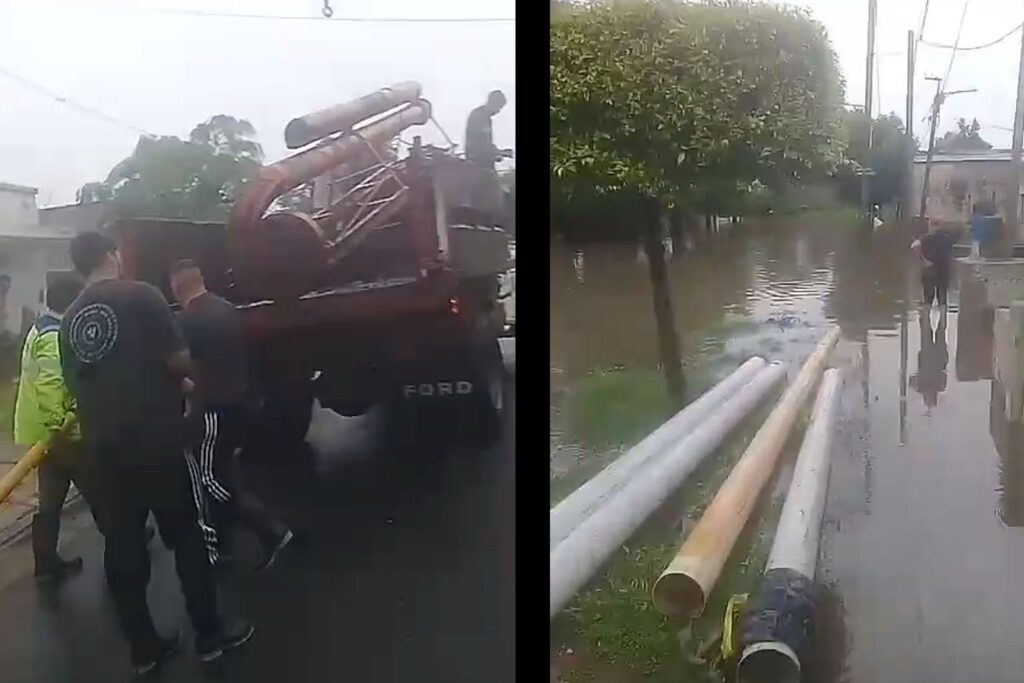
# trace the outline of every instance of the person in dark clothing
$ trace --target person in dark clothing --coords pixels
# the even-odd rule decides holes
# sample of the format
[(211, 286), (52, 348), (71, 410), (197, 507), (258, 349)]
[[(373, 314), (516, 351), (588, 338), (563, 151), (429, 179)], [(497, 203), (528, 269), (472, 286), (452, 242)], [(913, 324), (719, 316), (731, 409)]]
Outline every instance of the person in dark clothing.
[(465, 144), (466, 158), (481, 166), (493, 171), (497, 162), (504, 158), (512, 156), (512, 150), (496, 148), (493, 142), (492, 127), (492, 118), (500, 112), (507, 102), (505, 95), (499, 90), (490, 92), (486, 103), (472, 110), (467, 121)]
[(270, 568), (278, 555), (292, 540), (293, 532), (241, 485), (236, 458), (248, 419), (247, 402), (247, 341), (241, 316), (232, 304), (207, 290), (199, 266), (192, 260), (182, 260), (173, 265), (170, 276), (171, 288), (182, 309), (181, 326), (196, 368), (194, 388), (188, 397), (191, 417), (195, 421), (197, 438), (188, 455), (191, 467), (198, 467), (204, 495), (218, 520), (216, 539), (210, 538), (210, 556), (218, 556), (226, 549), (233, 527), (240, 524), (253, 532), (268, 551), (259, 569)]
[(952, 258), (953, 246), (956, 241), (956, 236), (949, 231), (936, 227), (914, 243), (912, 247), (919, 253), (922, 260), (922, 268), (921, 275), (924, 303), (929, 306), (936, 301), (943, 309), (947, 303), (947, 293), (952, 271)]
[(70, 255), (76, 270), (86, 278), (86, 287), (65, 314), (60, 329), (61, 361), (67, 385), (75, 399), (85, 448), (95, 464), (96, 488), (106, 535), (104, 557), (107, 580), (121, 627), (129, 641), (132, 664), (137, 674), (151, 673), (177, 651), (179, 638), (162, 638), (154, 627), (145, 596), (151, 568), (145, 540), (146, 518), (152, 512), (165, 545), (174, 551), (176, 569), (196, 638), (196, 651), (202, 662), (210, 661), (250, 640), (254, 630), (248, 622), (223, 620), (218, 611), (213, 568), (207, 557), (197, 506), (197, 481), (191, 480), (184, 459), (183, 384), (191, 369), (190, 358), (165, 298), (158, 289), (148, 284), (121, 279), (121, 260), (112, 239), (98, 233), (83, 233), (71, 240)]
[(949, 357), (946, 339), (946, 327), (947, 317), (944, 311), (939, 315), (939, 323), (933, 332), (931, 325), (929, 308), (925, 307), (920, 312), (920, 350), (918, 356), (918, 373), (910, 378), (910, 386), (920, 393), (928, 411), (937, 406), (939, 394), (945, 390), (947, 385), (947, 369)]

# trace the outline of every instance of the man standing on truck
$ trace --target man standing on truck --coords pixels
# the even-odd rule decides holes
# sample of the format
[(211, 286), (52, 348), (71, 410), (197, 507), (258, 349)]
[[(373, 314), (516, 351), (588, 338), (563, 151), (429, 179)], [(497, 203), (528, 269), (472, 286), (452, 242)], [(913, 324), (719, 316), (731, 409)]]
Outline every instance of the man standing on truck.
[(292, 540), (293, 532), (276, 517), (252, 494), (242, 487), (237, 467), (236, 452), (240, 448), (248, 419), (247, 402), (248, 353), (243, 320), (234, 305), (207, 290), (203, 276), (197, 262), (182, 259), (173, 265), (170, 274), (171, 289), (182, 310), (181, 324), (196, 369), (194, 390), (189, 394), (190, 416), (196, 428), (190, 456), (198, 464), (203, 492), (220, 521), (217, 525), (219, 548), (211, 549), (219, 556), (231, 537), (232, 527), (241, 524), (250, 529), (264, 545), (267, 554), (259, 569), (269, 568), (279, 554)]
[(494, 90), (489, 95), (486, 103), (474, 109), (468, 117), (465, 140), (466, 158), (484, 170), (477, 182), (475, 195), (471, 212), (472, 219), (481, 223), (493, 223), (504, 224), (508, 223), (506, 205), (508, 200), (495, 170), (495, 164), (503, 158), (511, 158), (512, 149), (497, 149), (493, 142), (492, 118), (500, 112), (507, 102), (505, 95), (499, 90)]
[(61, 362), (68, 387), (76, 401), (84, 444), (96, 466), (96, 485), (105, 532), (104, 566), (119, 623), (129, 641), (131, 661), (136, 674), (149, 674), (177, 651), (179, 638), (163, 638), (156, 632), (145, 596), (151, 568), (145, 537), (146, 516), (152, 511), (165, 545), (174, 551), (177, 574), (196, 636), (195, 649), (201, 661), (212, 661), (250, 639), (255, 629), (244, 621), (224, 621), (218, 611), (213, 567), (207, 555), (197, 509), (196, 482), (190, 480), (184, 457), (185, 433), (182, 411), (184, 379), (192, 372), (190, 357), (163, 294), (150, 284), (122, 279), (120, 257), (113, 241), (105, 235), (89, 231), (73, 238), (69, 252), (75, 268), (87, 281), (84, 290), (66, 312), (59, 332)]
[(497, 162), (504, 158), (512, 157), (512, 149), (497, 149), (493, 143), (492, 118), (500, 112), (507, 102), (505, 95), (499, 89), (490, 92), (486, 103), (472, 110), (468, 118), (465, 139), (465, 146), (466, 158), (483, 167), (493, 171)]

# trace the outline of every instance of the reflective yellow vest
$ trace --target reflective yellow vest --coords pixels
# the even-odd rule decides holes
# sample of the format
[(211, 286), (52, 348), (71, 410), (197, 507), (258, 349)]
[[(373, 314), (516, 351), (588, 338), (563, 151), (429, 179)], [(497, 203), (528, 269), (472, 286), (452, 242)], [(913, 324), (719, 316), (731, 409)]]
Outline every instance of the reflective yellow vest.
[[(54, 315), (48, 313), (40, 316), (29, 332), (22, 351), (21, 368), (14, 413), (14, 440), (17, 445), (31, 446), (59, 429), (74, 411), (74, 402), (63, 379), (58, 339), (60, 320)], [(72, 435), (77, 438), (78, 432), (76, 428)]]

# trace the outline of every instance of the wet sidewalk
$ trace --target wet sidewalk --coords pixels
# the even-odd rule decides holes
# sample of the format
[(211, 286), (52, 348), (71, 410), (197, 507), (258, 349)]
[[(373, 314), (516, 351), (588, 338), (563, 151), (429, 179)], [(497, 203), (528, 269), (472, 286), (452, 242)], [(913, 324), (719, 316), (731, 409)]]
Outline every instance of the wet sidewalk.
[(1024, 648), (1020, 648), (1024, 616), (1024, 443), (1019, 419), (1008, 421), (1005, 392), (999, 381), (1007, 347), (992, 337), (991, 317), (969, 309), (958, 314), (954, 304), (944, 330), (937, 310), (925, 318), (916, 310), (909, 313), (906, 329), (906, 409), (900, 410), (901, 329), (869, 330), (861, 343), (860, 359), (847, 371), (840, 443), (833, 462), (819, 579), (833, 586), (841, 602), (838, 619), (825, 626), (828, 642), (821, 647), (834, 658), (828, 679), (856, 683), (878, 681), (987, 683), (1020, 681), (1024, 675)]

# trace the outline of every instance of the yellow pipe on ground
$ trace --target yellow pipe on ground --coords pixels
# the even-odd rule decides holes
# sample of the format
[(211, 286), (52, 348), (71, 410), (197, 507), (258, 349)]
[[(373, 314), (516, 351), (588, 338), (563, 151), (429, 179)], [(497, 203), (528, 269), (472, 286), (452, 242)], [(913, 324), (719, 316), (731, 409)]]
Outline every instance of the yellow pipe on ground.
[(753, 439), (672, 561), (654, 584), (652, 598), (657, 609), (666, 615), (690, 618), (700, 614), (729, 554), (752, 511), (761, 491), (771, 476), (785, 443), (802, 407), (810, 396), (825, 367), (829, 353), (839, 337), (840, 328), (834, 325), (818, 345)]
[[(13, 468), (0, 479), (0, 505), (5, 502), (13, 491), (43, 460), (47, 455), (50, 438), (36, 443), (19, 459)], [(74, 417), (65, 423), (60, 430), (61, 435), (67, 433), (75, 422)]]

